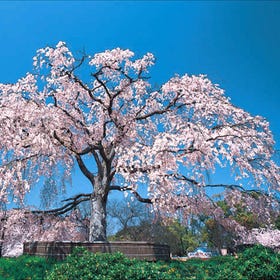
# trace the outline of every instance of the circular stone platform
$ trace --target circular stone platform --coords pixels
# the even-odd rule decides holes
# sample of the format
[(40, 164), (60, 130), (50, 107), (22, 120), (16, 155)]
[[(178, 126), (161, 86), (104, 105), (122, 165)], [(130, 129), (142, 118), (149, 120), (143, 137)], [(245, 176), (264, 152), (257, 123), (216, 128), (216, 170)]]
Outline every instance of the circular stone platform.
[(68, 255), (72, 252), (73, 248), (78, 247), (84, 247), (91, 252), (100, 252), (107, 253), (120, 252), (130, 258), (134, 258), (151, 261), (162, 260), (170, 260), (170, 249), (168, 245), (165, 245), (147, 242), (132, 241), (96, 242), (92, 243), (88, 242), (75, 242), (65, 241), (47, 242), (35, 241), (33, 242), (24, 242), (23, 254), (54, 258), (59, 260), (63, 260)]

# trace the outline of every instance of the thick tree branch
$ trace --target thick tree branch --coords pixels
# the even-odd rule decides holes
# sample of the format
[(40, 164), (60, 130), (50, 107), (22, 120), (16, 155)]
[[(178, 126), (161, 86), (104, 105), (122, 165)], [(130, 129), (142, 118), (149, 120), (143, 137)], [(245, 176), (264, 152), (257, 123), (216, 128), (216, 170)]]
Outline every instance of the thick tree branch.
[(173, 176), (178, 180), (182, 180), (192, 184), (197, 187), (206, 188), (221, 188), (233, 190), (238, 190), (243, 193), (252, 194), (257, 194), (267, 196), (269, 196), (270, 195), (264, 192), (264, 191), (253, 189), (247, 189), (240, 185), (236, 184), (202, 184), (193, 179), (187, 177), (183, 175), (175, 174), (168, 176)]
[[(90, 133), (87, 127), (84, 122), (83, 123), (80, 119), (76, 118), (69, 113), (70, 112), (60, 106), (58, 106), (58, 104), (56, 100), (56, 98), (53, 94), (54, 102), (54, 106), (60, 110), (74, 122), (72, 123), (76, 125), (79, 124), (84, 131), (85, 131), (87, 135), (90, 135)], [(73, 108), (78, 112), (80, 117), (83, 118), (83, 114), (79, 108), (75, 107)]]
[(160, 165), (150, 166), (136, 167), (133, 165), (131, 166), (125, 166), (123, 169), (123, 170), (125, 173), (134, 174), (138, 172), (142, 173), (146, 173), (160, 169)]
[(147, 198), (143, 198), (138, 192), (129, 187), (123, 187), (114, 185), (110, 187), (110, 191), (113, 190), (121, 191), (122, 192), (127, 191), (131, 191), (131, 192), (139, 202), (150, 204), (154, 203), (150, 200), (152, 199)]
[(93, 173), (91, 173), (84, 163), (80, 155), (76, 154), (75, 157), (77, 161), (79, 167), (82, 172), (89, 180), (92, 184), (94, 187), (94, 177)]
[[(155, 115), (161, 115), (167, 112), (172, 109), (172, 107), (176, 105), (176, 103), (179, 99), (182, 96), (178, 93), (174, 99), (170, 101), (168, 105), (164, 108), (160, 110), (156, 110), (146, 114), (142, 116), (138, 116), (134, 119), (137, 120), (143, 120), (151, 117)], [(180, 109), (182, 107), (189, 105), (193, 105), (196, 103), (194, 102), (191, 104), (183, 103), (177, 106), (175, 109)]]
[[(97, 80), (97, 82), (101, 85), (102, 85), (103, 88), (109, 97), (111, 97), (111, 95), (105, 83), (98, 77), (100, 73), (99, 72), (101, 71), (98, 72), (94, 74), (91, 75)], [(102, 71), (101, 72), (102, 74)]]
[(88, 94), (93, 101), (97, 102), (102, 105), (104, 106), (104, 104), (102, 100), (98, 98), (97, 98), (93, 95), (93, 91), (86, 86), (78, 77), (71, 72), (67, 71), (64, 72), (69, 78), (74, 80), (74, 82), (78, 83)]
[(53, 137), (64, 147), (66, 148), (73, 153), (76, 154), (76, 150), (75, 152), (71, 146), (66, 144), (64, 140), (61, 139), (58, 135), (56, 131), (53, 132)]
[(77, 206), (82, 202), (87, 201), (89, 201), (91, 197), (91, 194), (79, 194), (75, 196), (62, 201), (63, 202), (70, 201), (61, 207), (49, 210), (35, 210), (31, 211), (32, 213), (39, 214), (47, 214), (60, 215), (64, 214), (68, 212)]
[(179, 95), (177, 95), (164, 109), (158, 110), (153, 111), (142, 116), (139, 116), (134, 119), (138, 120), (142, 120), (146, 119), (155, 115), (160, 115), (165, 113), (169, 110), (170, 110), (171, 107), (174, 106), (179, 98)]
[[(12, 160), (9, 161), (9, 162), (2, 164), (1, 163), (1, 167), (10, 167), (14, 164), (20, 162), (26, 162), (31, 159), (40, 157), (42, 155), (37, 154), (33, 154), (23, 158), (16, 158)], [(44, 155), (47, 156), (49, 155)]]

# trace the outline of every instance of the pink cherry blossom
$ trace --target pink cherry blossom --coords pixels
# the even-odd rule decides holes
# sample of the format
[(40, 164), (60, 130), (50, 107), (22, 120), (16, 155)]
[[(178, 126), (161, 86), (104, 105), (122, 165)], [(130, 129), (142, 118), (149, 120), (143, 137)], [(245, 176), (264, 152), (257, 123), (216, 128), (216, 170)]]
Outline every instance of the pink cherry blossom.
[(267, 227), (269, 228), (255, 228), (249, 231), (246, 231), (241, 234), (240, 233), (240, 238), (237, 243), (238, 244), (258, 244), (275, 249), (279, 250), (280, 244), (280, 230), (271, 228)]
[(79, 214), (74, 211), (68, 216), (64, 217), (57, 217), (53, 215), (37, 215), (32, 213), (26, 209), (14, 209), (6, 212), (1, 210), (0, 217), (1, 222), (0, 231), (2, 249), (1, 256), (12, 257), (21, 255), (23, 252), (23, 242), (42, 241), (59, 241), (63, 240), (68, 241), (87, 241), (87, 221), (75, 216)]

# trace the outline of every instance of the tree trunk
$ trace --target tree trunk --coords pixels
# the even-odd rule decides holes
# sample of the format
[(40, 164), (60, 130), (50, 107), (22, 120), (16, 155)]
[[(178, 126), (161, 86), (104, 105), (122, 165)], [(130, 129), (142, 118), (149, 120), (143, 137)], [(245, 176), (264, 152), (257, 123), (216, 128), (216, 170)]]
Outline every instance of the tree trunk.
[(106, 207), (107, 195), (101, 195), (93, 193), (92, 197), (91, 198), (91, 212), (90, 221), (89, 240), (90, 242), (99, 241), (106, 241)]
[(0, 223), (1, 221), (0, 236), (0, 259), (2, 256), (3, 246), (5, 235), (6, 226), (5, 225), (7, 221), (6, 210), (5, 212), (4, 217), (1, 218)]

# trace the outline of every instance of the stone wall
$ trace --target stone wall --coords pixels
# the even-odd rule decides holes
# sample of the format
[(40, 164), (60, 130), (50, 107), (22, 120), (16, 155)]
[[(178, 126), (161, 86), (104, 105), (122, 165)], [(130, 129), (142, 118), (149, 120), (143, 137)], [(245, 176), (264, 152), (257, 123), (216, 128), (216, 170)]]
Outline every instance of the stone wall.
[(125, 255), (130, 258), (134, 258), (151, 261), (162, 260), (170, 260), (170, 249), (168, 245), (157, 244), (148, 242), (129, 241), (115, 242), (96, 242), (92, 243), (88, 242), (42, 242), (36, 241), (38, 242), (28, 242), (24, 243), (23, 254), (33, 255), (47, 257), (55, 258), (62, 261), (65, 257), (71, 253), (74, 247), (84, 247), (91, 252), (99, 252), (106, 253), (121, 252)]

